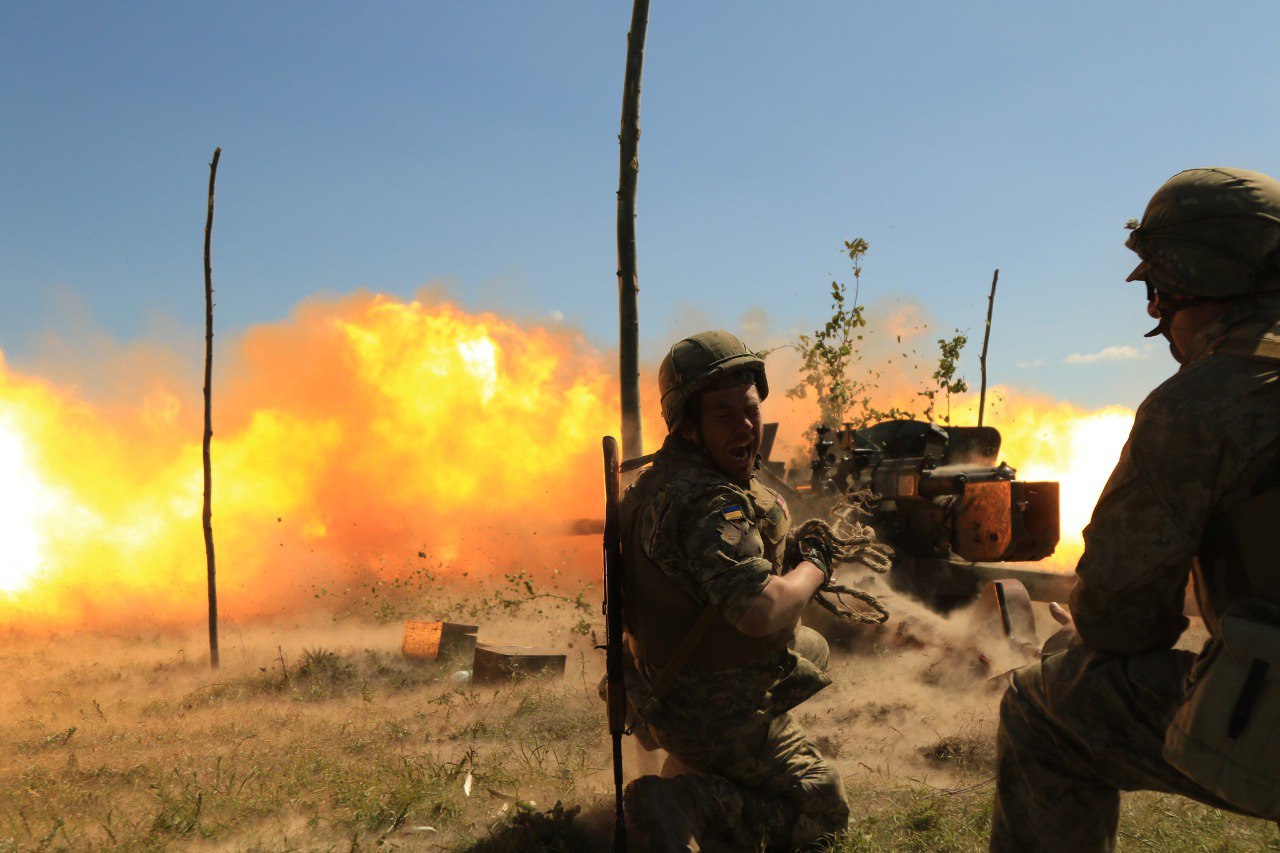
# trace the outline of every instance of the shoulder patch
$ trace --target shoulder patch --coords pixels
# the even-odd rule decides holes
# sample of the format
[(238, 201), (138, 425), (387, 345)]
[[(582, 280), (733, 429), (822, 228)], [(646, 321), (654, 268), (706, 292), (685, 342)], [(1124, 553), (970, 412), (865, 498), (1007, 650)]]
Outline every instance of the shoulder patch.
[(722, 513), (723, 517), (729, 521), (745, 520), (745, 516), (740, 506), (736, 505), (730, 505), (723, 508)]

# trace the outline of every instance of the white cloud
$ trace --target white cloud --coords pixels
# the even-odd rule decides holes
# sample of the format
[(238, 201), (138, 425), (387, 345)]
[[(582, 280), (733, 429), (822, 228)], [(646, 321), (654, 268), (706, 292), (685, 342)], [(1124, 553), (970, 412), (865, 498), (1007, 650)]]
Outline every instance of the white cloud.
[(550, 313), (552, 320), (556, 322), (563, 322), (564, 318), (564, 314), (558, 310), (552, 310)]
[(1107, 361), (1118, 361), (1141, 360), (1148, 358), (1152, 350), (1149, 344), (1140, 348), (1128, 345), (1113, 346), (1107, 347), (1097, 352), (1084, 354), (1076, 353), (1067, 356), (1065, 360), (1066, 364), (1076, 365)]
[(1042, 358), (1029, 361), (1022, 361), (1017, 363), (1017, 367), (1021, 369), (1029, 369), (1043, 366), (1045, 362)]

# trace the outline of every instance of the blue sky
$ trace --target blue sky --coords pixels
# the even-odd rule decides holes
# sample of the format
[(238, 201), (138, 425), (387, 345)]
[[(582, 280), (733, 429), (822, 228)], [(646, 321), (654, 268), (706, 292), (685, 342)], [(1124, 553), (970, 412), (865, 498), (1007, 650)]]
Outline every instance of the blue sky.
[[(48, 332), (74, 336), (93, 324), (123, 342), (171, 337), (196, 343), (203, 318), (201, 251), (208, 159), (222, 146), (213, 263), (222, 332), (283, 318), (305, 296), (367, 288), (408, 298), (424, 283), (442, 284), (459, 303), (547, 322), (556, 311), (605, 348), (616, 344), (614, 229), (618, 120), (629, 2), (410, 2), (406, 3), (4, 3), (0, 9), (0, 349), (17, 366), (36, 363)], [(1173, 367), (1161, 345), (1143, 349), (1147, 320), (1138, 286), (1122, 282), (1133, 263), (1122, 228), (1163, 180), (1186, 166), (1235, 165), (1280, 174), (1279, 5), (1272, 2), (881, 3), (654, 2), (645, 64), (638, 232), (643, 350), (650, 358), (702, 324), (736, 327), (751, 309), (763, 309), (776, 336), (811, 328), (823, 319), (829, 278), (843, 274), (840, 240), (860, 234), (872, 244), (862, 280), (864, 301), (910, 299), (925, 305), (939, 332), (970, 331), (965, 370), (973, 380), (991, 269), (1002, 268), (991, 357), (991, 378), (1087, 405), (1136, 402)]]

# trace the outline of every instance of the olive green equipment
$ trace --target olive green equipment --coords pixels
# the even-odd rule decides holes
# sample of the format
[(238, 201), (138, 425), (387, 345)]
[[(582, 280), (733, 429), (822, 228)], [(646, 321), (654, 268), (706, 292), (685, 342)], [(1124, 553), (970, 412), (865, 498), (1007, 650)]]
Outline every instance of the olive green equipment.
[[(1199, 784), (1238, 807), (1271, 820), (1280, 820), (1280, 741), (1276, 730), (1280, 722), (1280, 608), (1256, 601), (1243, 600), (1232, 604), (1220, 619), (1219, 634), (1192, 674), (1192, 686), (1165, 735), (1164, 754), (1167, 761)], [(1271, 509), (1280, 512), (1280, 490), (1275, 490)]]
[(1222, 167), (1189, 169), (1179, 173), (1160, 187), (1149, 202), (1140, 222), (1135, 225), (1125, 244), (1142, 259), (1126, 280), (1145, 282), (1148, 302), (1157, 301), (1161, 322), (1145, 336), (1168, 335), (1174, 313), (1208, 301), (1227, 301), (1280, 290), (1280, 182), (1260, 172)]
[(1217, 167), (1192, 169), (1178, 173), (1158, 189), (1125, 244), (1142, 258), (1129, 280), (1157, 281), (1160, 288), (1178, 296), (1229, 298), (1280, 290), (1280, 182), (1260, 172)]
[(674, 432), (683, 420), (687, 405), (698, 394), (743, 369), (752, 372), (761, 401), (768, 396), (769, 390), (763, 356), (752, 351), (737, 337), (726, 331), (707, 331), (684, 339), (673, 345), (661, 363), (658, 376), (662, 413), (669, 432)]

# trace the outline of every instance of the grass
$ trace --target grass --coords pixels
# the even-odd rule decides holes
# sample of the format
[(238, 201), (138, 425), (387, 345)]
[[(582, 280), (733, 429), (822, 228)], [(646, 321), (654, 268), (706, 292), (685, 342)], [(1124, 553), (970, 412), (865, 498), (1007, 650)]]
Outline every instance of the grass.
[[(834, 848), (841, 851), (985, 851), (991, 816), (991, 784), (954, 793), (912, 786), (879, 789), (859, 788), (850, 791), (855, 817), (845, 838)], [(1179, 851), (1255, 851), (1280, 849), (1280, 841), (1274, 824), (1221, 812), (1183, 798), (1150, 792), (1138, 792), (1124, 796), (1118, 842), (1119, 850)]]
[[(0, 850), (354, 850), (589, 851), (607, 847), (609, 802), (608, 741), (596, 688), (601, 662), (575, 627), (584, 615), (572, 596), (542, 599), (522, 609), (498, 602), (483, 614), (481, 633), (497, 642), (545, 645), (569, 651), (566, 677), (483, 686), (456, 680), (457, 665), (422, 666), (399, 655), (400, 624), (353, 616), (308, 627), (257, 626), (230, 633), (217, 674), (184, 648), (199, 648), (200, 636), (7, 638), (0, 646), (0, 663), (13, 689), (0, 696)], [(925, 680), (930, 651), (867, 644), (836, 656), (835, 685), (802, 707), (802, 720), (845, 777), (854, 817), (837, 850), (984, 850), (990, 821), (995, 693), (976, 680), (964, 688)], [(1280, 850), (1274, 825), (1229, 815), (1174, 797), (1147, 793), (1125, 796), (1120, 841), (1122, 850)]]
[(398, 626), (352, 628), (349, 624), (336, 633), (375, 633), (373, 644), (288, 646), (263, 643), (227, 655), (218, 673), (171, 650), (183, 638), (60, 638), (10, 641), (0, 654), (0, 663), (22, 689), (9, 697), (0, 722), (0, 850), (117, 849), (365, 849), (392, 844), (405, 848), (466, 847), (518, 813), (528, 829), (567, 822), (567, 811), (531, 818), (556, 800), (573, 801), (580, 783), (599, 775), (606, 752), (594, 687), (583, 680), (525, 681), (484, 688), (456, 681), (456, 666), (425, 666), (405, 660), (398, 652)]

